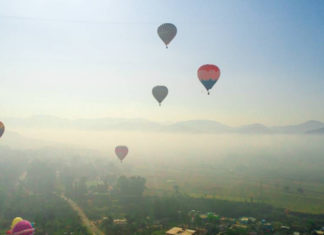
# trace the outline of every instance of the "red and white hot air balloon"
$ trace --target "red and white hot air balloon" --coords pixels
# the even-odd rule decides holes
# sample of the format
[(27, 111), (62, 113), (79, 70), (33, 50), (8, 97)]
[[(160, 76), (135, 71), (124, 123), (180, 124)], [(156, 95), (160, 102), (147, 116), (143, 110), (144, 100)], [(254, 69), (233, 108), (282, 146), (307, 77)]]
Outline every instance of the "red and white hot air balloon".
[(121, 146), (117, 146), (115, 149), (115, 152), (117, 156), (120, 159), (121, 163), (126, 156), (127, 156), (128, 152), (128, 147), (126, 146), (119, 145)]
[(206, 89), (209, 95), (209, 91), (214, 85), (218, 80), (220, 76), (220, 69), (215, 65), (209, 64), (205, 64), (207, 65), (203, 65), (198, 69), (197, 74), (200, 81)]

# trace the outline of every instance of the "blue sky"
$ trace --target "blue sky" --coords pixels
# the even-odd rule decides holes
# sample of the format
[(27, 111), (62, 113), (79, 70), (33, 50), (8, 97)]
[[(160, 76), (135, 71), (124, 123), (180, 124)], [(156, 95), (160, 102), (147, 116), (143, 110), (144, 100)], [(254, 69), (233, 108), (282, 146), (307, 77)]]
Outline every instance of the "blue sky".
[[(324, 120), (324, 42), (324, 2), (319, 0), (305, 1), (151, 1), (110, 1), (102, 0), (82, 1), (0, 0), (0, 117), (19, 117), (42, 114), (70, 118), (116, 117), (141, 118), (165, 122), (194, 119), (212, 119), (231, 125), (236, 125), (257, 122), (274, 125), (300, 122), (310, 119)], [(220, 79), (208, 97), (195, 74), (199, 66), (207, 63), (219, 65), (221, 72)], [(167, 51), (157, 35), (156, 29), (163, 22), (172, 22), (178, 27), (178, 34)], [(169, 95), (160, 109), (152, 97), (151, 90), (154, 85), (166, 85), (169, 89)]]

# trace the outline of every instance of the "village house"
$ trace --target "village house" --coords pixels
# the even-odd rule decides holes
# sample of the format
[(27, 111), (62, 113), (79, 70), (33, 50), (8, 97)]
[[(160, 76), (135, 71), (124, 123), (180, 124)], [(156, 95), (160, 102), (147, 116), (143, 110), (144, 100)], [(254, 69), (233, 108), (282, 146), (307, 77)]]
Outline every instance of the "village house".
[(193, 235), (197, 234), (195, 230), (185, 229), (178, 227), (174, 227), (172, 228), (166, 232), (166, 235)]
[(324, 231), (319, 230), (315, 230), (313, 233), (313, 234), (318, 235), (324, 235)]
[(115, 224), (122, 225), (127, 224), (127, 219), (114, 219), (113, 222)]

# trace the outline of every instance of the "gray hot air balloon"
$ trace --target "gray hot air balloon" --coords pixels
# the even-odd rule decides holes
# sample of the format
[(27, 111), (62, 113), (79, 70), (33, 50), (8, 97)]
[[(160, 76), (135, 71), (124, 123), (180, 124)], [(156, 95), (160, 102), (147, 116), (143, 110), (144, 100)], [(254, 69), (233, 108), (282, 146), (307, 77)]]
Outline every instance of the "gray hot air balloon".
[(176, 26), (170, 23), (166, 23), (159, 26), (157, 31), (159, 36), (164, 43), (165, 43), (166, 47), (167, 49), (168, 47), (168, 45), (173, 39), (176, 35), (177, 34), (177, 30)]
[(168, 88), (164, 86), (156, 86), (152, 89), (152, 93), (154, 97), (159, 103), (160, 107), (161, 106), (161, 102), (165, 99), (168, 94)]

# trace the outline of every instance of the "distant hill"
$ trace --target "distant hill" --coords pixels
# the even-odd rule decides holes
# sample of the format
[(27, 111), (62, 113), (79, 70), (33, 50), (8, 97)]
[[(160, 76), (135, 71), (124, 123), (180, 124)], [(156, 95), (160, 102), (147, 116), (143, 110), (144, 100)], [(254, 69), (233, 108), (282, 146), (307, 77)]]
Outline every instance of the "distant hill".
[(324, 123), (320, 122), (320, 121), (311, 120), (297, 125), (279, 126), (270, 128), (275, 132), (278, 133), (294, 134), (303, 133), (320, 128), (324, 127)]
[(324, 136), (324, 127), (322, 128), (321, 128), (309, 131), (305, 132), (308, 134), (323, 134)]
[(169, 132), (200, 133), (230, 133), (253, 134), (300, 134), (321, 132), (324, 127), (324, 123), (319, 121), (311, 120), (300, 124), (294, 125), (278, 126), (268, 127), (262, 124), (258, 123), (236, 127), (231, 127), (212, 120), (193, 120), (176, 122), (171, 124), (164, 124), (143, 119), (136, 118), (132, 119), (120, 118), (79, 119), (65, 119), (52, 116), (34, 116), (27, 118), (10, 118), (3, 120), (8, 128), (12, 127), (15, 128), (19, 127), (28, 128), (54, 128), (71, 129), (88, 130), (107, 131), (112, 130), (135, 131)]
[(2, 137), (1, 139), (0, 146), (3, 147), (3, 146), (12, 147), (19, 149), (29, 149), (38, 148), (42, 146), (46, 146), (52, 144), (51, 142), (37, 139), (30, 138), (23, 136), (16, 132), (10, 131), (6, 131)]
[(235, 127), (235, 132), (241, 133), (252, 134), (269, 134), (273, 132), (267, 127), (261, 124), (255, 123), (257, 124), (252, 124), (243, 126), (236, 128)]
[(192, 120), (188, 121), (178, 122), (177, 123), (166, 126), (166, 130), (169, 131), (188, 132), (192, 132), (213, 133), (223, 133), (232, 131), (232, 128), (215, 121), (207, 120)]
[(7, 120), (5, 120), (6, 126), (20, 127), (29, 128), (55, 128), (78, 129), (101, 130), (139, 130), (143, 129), (156, 130), (162, 129), (160, 124), (143, 119), (134, 119), (112, 118), (86, 119), (65, 119), (53, 116), (33, 116), (26, 118), (10, 118)]
[(24, 153), (27, 150), (33, 151), (36, 150), (37, 155), (42, 156), (51, 156), (55, 157), (55, 155), (59, 155), (68, 157), (69, 156), (99, 156), (103, 156), (100, 152), (84, 146), (80, 147), (81, 146), (47, 140), (33, 138), (25, 136), (13, 131), (6, 131), (1, 138), (0, 143), (0, 157), (3, 152), (10, 150), (23, 150)]

